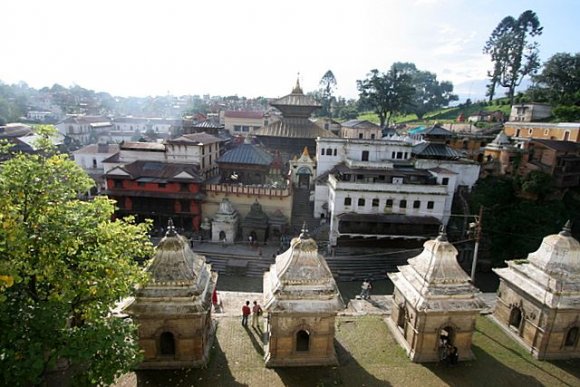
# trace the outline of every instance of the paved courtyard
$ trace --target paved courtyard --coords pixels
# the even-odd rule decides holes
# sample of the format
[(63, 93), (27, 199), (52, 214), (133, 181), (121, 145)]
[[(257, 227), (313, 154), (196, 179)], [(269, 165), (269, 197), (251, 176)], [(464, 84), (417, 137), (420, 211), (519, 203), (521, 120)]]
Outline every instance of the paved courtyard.
[[(547, 362), (537, 361), (510, 339), (485, 316), (479, 318), (473, 344), (473, 349), (477, 360), (450, 367), (439, 364), (420, 365), (410, 362), (389, 332), (384, 320), (387, 316), (389, 296), (373, 296), (370, 302), (352, 299), (347, 310), (338, 316), (335, 345), (340, 363), (339, 367), (321, 367), (270, 369), (264, 368), (261, 332), (252, 328), (246, 329), (241, 326), (239, 315), (242, 302), (246, 300), (260, 299), (261, 293), (221, 292), (224, 308), (223, 312), (213, 314), (219, 323), (207, 368), (169, 371), (150, 371), (126, 374), (117, 382), (116, 387), (157, 386), (250, 386), (265, 386), (269, 387), (286, 386), (306, 387), (339, 386), (518, 386), (580, 386), (580, 360)], [(487, 300), (493, 299), (492, 295), (485, 295)]]

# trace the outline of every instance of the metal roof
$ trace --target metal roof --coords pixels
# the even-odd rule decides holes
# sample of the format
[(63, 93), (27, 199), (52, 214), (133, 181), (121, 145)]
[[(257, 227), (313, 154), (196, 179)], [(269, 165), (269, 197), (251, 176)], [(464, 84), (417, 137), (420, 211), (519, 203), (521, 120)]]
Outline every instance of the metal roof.
[(326, 137), (336, 138), (337, 136), (331, 132), (320, 127), (307, 118), (297, 117), (285, 117), (278, 121), (274, 122), (253, 132), (257, 136), (285, 137), (288, 138), (309, 138)]
[(424, 142), (413, 146), (412, 150), (413, 154), (426, 157), (439, 157), (455, 159), (462, 157), (462, 155), (450, 147), (445, 144), (433, 143), (428, 142)]
[[(192, 164), (170, 163), (155, 161), (136, 161), (120, 167), (130, 175), (132, 179), (145, 181), (148, 178), (153, 179), (158, 182), (175, 181), (186, 180), (184, 181), (202, 182), (203, 180), (199, 175), (199, 166)], [(181, 173), (185, 172), (192, 176), (192, 178), (174, 178)]]
[(171, 144), (184, 143), (194, 145), (200, 145), (217, 143), (222, 141), (221, 139), (212, 135), (208, 134), (204, 132), (199, 132), (201, 133), (196, 133), (183, 135), (175, 139), (167, 140), (166, 143)]
[(378, 129), (381, 127), (367, 120), (360, 120), (354, 119), (341, 123), (342, 128), (343, 127), (350, 128), (355, 128), (374, 129)]
[(273, 160), (273, 156), (263, 149), (251, 144), (241, 144), (241, 145), (227, 152), (216, 161), (219, 163), (242, 164), (259, 165), (270, 166)]

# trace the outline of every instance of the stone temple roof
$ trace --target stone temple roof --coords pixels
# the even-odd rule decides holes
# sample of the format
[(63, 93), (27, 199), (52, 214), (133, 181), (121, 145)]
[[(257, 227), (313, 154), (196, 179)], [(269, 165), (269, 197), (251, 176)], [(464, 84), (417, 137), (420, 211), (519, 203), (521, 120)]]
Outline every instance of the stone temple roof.
[(270, 270), (264, 274), (264, 303), (265, 309), (271, 312), (326, 313), (335, 313), (345, 307), (333, 276), (325, 260), (318, 252), (318, 247), (315, 241), (307, 235), (307, 231), (303, 230), (302, 234), (292, 240), (289, 249), (276, 257), (275, 263), (271, 265)]
[(205, 311), (211, 304), (211, 295), (217, 281), (217, 273), (211, 271), (211, 266), (205, 262), (205, 257), (197, 254), (192, 251), (187, 240), (183, 237), (176, 233), (171, 220), (167, 233), (156, 248), (156, 253), (146, 270), (150, 275), (150, 281), (137, 291), (135, 301), (128, 307), (127, 312), (131, 314), (156, 313), (191, 313)]
[(295, 138), (310, 138), (314, 139), (318, 137), (327, 138), (338, 138), (335, 134), (318, 126), (307, 118), (297, 117), (284, 117), (280, 120), (274, 122), (255, 131), (254, 130), (254, 135), (258, 137), (265, 136)]
[(217, 163), (239, 164), (252, 165), (269, 166), (272, 164), (274, 157), (264, 149), (252, 144), (244, 143), (228, 151), (217, 160)]
[(527, 260), (517, 260), (507, 261), (508, 268), (493, 269), (501, 278), (523, 291), (540, 302), (552, 308), (580, 308), (580, 243), (570, 235), (570, 223), (568, 222), (559, 234), (550, 235), (544, 238), (538, 250), (529, 254)]
[(447, 239), (443, 229), (435, 240), (431, 240), (424, 243), (424, 250), (417, 256), (408, 260), (408, 265), (398, 267), (400, 273), (388, 273), (395, 286), (416, 309), (423, 311), (462, 310), (476, 310), (484, 308), (484, 303), (479, 297), (480, 291), (472, 285), (469, 277), (463, 270), (456, 259), (458, 251)]

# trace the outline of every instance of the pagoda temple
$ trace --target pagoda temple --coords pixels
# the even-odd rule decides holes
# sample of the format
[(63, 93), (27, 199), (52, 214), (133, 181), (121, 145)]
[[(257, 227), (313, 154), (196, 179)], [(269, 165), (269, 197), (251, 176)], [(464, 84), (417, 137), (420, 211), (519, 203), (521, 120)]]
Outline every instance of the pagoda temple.
[(151, 278), (143, 287), (137, 290), (135, 299), (125, 310), (134, 320), (138, 326), (139, 343), (145, 357), (138, 368), (145, 369), (157, 369), (188, 368), (204, 366), (207, 362), (216, 327), (211, 318), (211, 297), (216, 285), (218, 274), (211, 271), (211, 266), (205, 262), (205, 257), (195, 254), (190, 248), (187, 240), (176, 233), (173, 223), (170, 219), (166, 235), (157, 247), (155, 256), (147, 268)]
[(572, 235), (569, 221), (559, 234), (551, 235), (544, 238), (538, 250), (528, 255), (527, 259), (507, 261), (508, 268), (493, 269), (500, 278), (497, 301), (493, 316), (500, 326), (525, 347), (538, 359), (560, 359), (580, 357), (579, 333), (580, 327), (580, 244)]
[(443, 226), (437, 239), (424, 242), (424, 251), (417, 256), (408, 260), (408, 265), (398, 267), (399, 273), (388, 273), (394, 285), (394, 291), (391, 318), (387, 319), (387, 323), (396, 340), (406, 351), (411, 360), (415, 362), (431, 362), (443, 360), (447, 347), (456, 347), (460, 360), (467, 360), (475, 358), (470, 347), (477, 317), (485, 305), (479, 296), (481, 292), (470, 283), (470, 279), (457, 262), (457, 249), (448, 241)]
[(299, 237), (293, 239), (288, 250), (277, 256), (269, 271), (264, 274), (264, 308), (268, 313), (266, 332), (268, 340), (265, 346), (265, 364), (269, 367), (338, 365), (334, 345), (336, 313), (345, 307), (336, 283), (324, 258), (319, 254), (316, 242), (308, 234), (304, 228)]
[(305, 146), (308, 147), (310, 154), (316, 154), (316, 137), (337, 137), (335, 134), (318, 126), (309, 119), (313, 112), (322, 106), (311, 97), (304, 94), (298, 79), (295, 86), (290, 95), (285, 96), (270, 103), (270, 105), (278, 109), (282, 114), (282, 118), (278, 121), (273, 122), (255, 131), (254, 134), (261, 143), (268, 149), (280, 151), (285, 160), (290, 160), (295, 155), (300, 155)]

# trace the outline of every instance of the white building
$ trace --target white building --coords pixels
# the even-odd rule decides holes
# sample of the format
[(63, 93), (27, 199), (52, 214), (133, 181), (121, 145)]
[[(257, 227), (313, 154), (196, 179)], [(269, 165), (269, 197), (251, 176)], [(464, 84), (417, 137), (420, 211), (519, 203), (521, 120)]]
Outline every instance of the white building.
[(193, 163), (199, 166), (201, 174), (206, 178), (208, 178), (218, 174), (219, 170), (218, 165), (216, 162), (220, 155), (220, 146), (222, 139), (203, 132), (200, 133), (187, 134), (177, 138), (166, 141), (166, 158), (168, 162), (185, 163)]
[(87, 145), (91, 143), (91, 136), (93, 136), (95, 141), (99, 136), (101, 134), (108, 131), (113, 127), (109, 119), (105, 117), (99, 116), (76, 115), (74, 116), (70, 116), (57, 124), (56, 127), (61, 134), (80, 145)]
[(445, 168), (421, 169), (415, 168), (412, 163), (412, 144), (403, 141), (318, 138), (317, 143), (318, 168), (315, 189), (315, 218), (330, 218), (330, 244), (335, 246), (339, 237), (362, 238), (425, 239), (428, 234), (436, 234), (440, 224), (446, 224), (449, 219), (457, 174)]
[(115, 144), (91, 144), (73, 152), (74, 161), (94, 179), (96, 183), (97, 193), (105, 189), (105, 183), (103, 179), (104, 170), (103, 161), (115, 154), (119, 151), (119, 145)]

